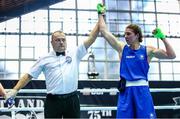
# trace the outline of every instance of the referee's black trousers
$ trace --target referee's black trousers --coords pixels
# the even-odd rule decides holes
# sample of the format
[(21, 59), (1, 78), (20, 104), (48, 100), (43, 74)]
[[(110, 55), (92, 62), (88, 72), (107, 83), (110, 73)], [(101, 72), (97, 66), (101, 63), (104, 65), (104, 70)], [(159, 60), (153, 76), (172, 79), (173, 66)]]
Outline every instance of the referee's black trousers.
[(57, 95), (47, 94), (45, 103), (44, 112), (45, 119), (52, 118), (60, 119), (63, 118), (80, 118), (80, 108), (79, 97), (77, 93), (78, 92), (73, 92), (73, 93), (61, 95)]

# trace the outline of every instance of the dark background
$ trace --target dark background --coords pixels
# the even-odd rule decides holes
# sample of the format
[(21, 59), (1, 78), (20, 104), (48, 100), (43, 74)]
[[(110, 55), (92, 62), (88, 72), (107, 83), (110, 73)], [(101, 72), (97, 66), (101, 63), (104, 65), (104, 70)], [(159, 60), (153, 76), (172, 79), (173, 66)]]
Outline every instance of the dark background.
[[(117, 105), (117, 98), (118, 100), (117, 94), (113, 95), (109, 93), (91, 93), (87, 95), (85, 95), (79, 92), (80, 97), (80, 101), (82, 108), (83, 106), (87, 107), (94, 106), (100, 107), (98, 106), (111, 106), (113, 107)], [(154, 105), (157, 106), (166, 106), (175, 105), (175, 104), (172, 98), (174, 97), (178, 97), (180, 96), (180, 92), (151, 92), (154, 101)], [(90, 89), (99, 88), (97, 89), (103, 88), (107, 89), (116, 88), (118, 83), (118, 81), (110, 81), (94, 80), (92, 79), (91, 81), (87, 80), (80, 80), (79, 83), (79, 89), (90, 88)], [(114, 110), (109, 110), (105, 111), (101, 110), (100, 111), (96, 110), (91, 110), (87, 111), (81, 111), (81, 117), (84, 118), (94, 118), (99, 116), (102, 118), (115, 118), (116, 116), (116, 111)], [(151, 81), (149, 82), (150, 88), (176, 88), (180, 87), (180, 81)], [(156, 113), (158, 118), (180, 118), (180, 109), (156, 109)], [(36, 80), (32, 80), (24, 89), (45, 89), (45, 81)], [(7, 89), (11, 89), (17, 82), (17, 80), (1, 80), (2, 85)], [(32, 94), (20, 93), (16, 96), (27, 96), (31, 95), (36, 96), (34, 95), (40, 96), (44, 96), (47, 94)], [(10, 115), (9, 113), (5, 112), (0, 112), (0, 115)], [(16, 99), (16, 103), (17, 103), (19, 99), (17, 97)], [(44, 97), (42, 100), (44, 101)], [(26, 99), (27, 98), (23, 99), (26, 100)], [(21, 112), (24, 113), (26, 112)]]

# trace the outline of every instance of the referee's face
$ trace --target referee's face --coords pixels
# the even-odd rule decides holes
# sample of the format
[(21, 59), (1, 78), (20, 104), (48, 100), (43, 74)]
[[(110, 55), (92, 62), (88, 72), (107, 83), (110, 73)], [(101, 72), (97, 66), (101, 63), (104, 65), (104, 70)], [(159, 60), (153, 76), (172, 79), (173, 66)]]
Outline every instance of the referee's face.
[(51, 43), (55, 52), (64, 52), (66, 50), (67, 46), (66, 38), (64, 33), (61, 33), (57, 32), (53, 34)]

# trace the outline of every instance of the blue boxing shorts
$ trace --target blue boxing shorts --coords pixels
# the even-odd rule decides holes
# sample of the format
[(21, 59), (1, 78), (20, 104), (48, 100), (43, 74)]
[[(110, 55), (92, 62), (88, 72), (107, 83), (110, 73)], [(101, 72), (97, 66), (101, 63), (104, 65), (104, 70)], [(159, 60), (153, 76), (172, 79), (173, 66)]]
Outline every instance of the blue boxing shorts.
[(128, 86), (130, 87), (126, 87), (125, 91), (120, 93), (119, 93), (117, 109), (117, 115), (116, 113), (117, 119), (122, 118), (149, 118), (153, 119), (157, 117), (156, 116), (153, 102), (151, 94), (148, 86)]

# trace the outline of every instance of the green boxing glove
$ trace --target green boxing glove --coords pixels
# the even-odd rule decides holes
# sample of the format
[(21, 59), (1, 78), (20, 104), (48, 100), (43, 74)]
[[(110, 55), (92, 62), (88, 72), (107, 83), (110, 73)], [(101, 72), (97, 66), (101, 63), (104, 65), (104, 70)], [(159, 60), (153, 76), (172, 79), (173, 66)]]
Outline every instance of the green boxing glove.
[(98, 3), (100, 4), (97, 4), (97, 10), (98, 14), (104, 14), (106, 10), (106, 8), (102, 3)]
[(166, 37), (163, 33), (160, 28), (156, 28), (153, 32), (154, 37), (156, 38), (160, 38), (162, 40), (166, 38)]

